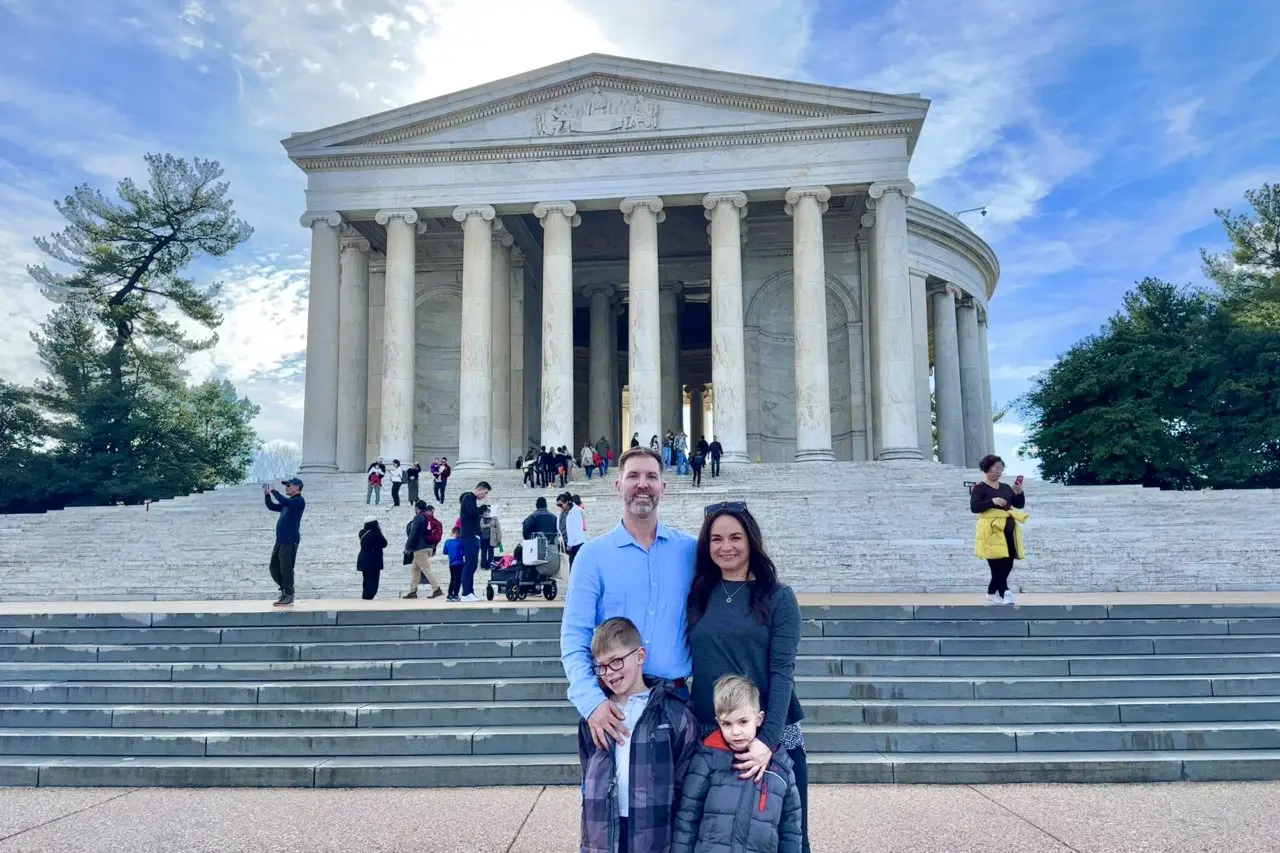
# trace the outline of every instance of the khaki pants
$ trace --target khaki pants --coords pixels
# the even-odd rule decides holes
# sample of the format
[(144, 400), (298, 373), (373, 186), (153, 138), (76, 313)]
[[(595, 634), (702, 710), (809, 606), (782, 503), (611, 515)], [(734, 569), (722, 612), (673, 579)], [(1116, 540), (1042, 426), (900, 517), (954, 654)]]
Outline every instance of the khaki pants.
[(413, 561), (411, 567), (411, 581), (410, 592), (417, 592), (424, 576), (433, 591), (440, 590), (441, 586), (432, 569), (430, 558), (431, 554), (429, 549), (424, 548), (413, 551)]

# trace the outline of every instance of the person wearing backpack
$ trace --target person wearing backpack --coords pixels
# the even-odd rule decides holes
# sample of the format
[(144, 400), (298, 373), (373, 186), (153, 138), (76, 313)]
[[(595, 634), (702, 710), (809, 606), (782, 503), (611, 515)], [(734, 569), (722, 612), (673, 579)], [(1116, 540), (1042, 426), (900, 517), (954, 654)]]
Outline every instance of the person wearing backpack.
[(406, 527), (406, 538), (405, 553), (411, 560), (411, 584), (408, 592), (401, 597), (409, 600), (418, 598), (418, 589), (424, 575), (432, 589), (429, 598), (436, 598), (444, 594), (439, 583), (431, 569), (431, 547), (428, 541), (429, 527), (427, 516), (428, 505), (420, 499), (415, 506), (415, 514)]
[(384, 550), (388, 544), (386, 537), (382, 532), (376, 517), (368, 515), (358, 535), (360, 549), (357, 561), (357, 570), (363, 575), (362, 590), (362, 600), (371, 600), (375, 598), (379, 588), (381, 572), (384, 566)]

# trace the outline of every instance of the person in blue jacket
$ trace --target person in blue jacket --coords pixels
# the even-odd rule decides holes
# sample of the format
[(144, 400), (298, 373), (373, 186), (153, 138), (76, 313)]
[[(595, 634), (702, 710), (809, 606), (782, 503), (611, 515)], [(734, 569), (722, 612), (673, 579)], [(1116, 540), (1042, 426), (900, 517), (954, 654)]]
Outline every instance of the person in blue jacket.
[(450, 579), (447, 598), (448, 602), (459, 602), (463, 576), (464, 558), (463, 543), (460, 526), (454, 525), (451, 538), (444, 543), (443, 550), (449, 564)]
[(278, 607), (285, 607), (294, 605), (295, 562), (300, 539), (300, 524), (305, 507), (305, 500), (302, 496), (303, 481), (296, 476), (281, 482), (285, 489), (284, 496), (264, 483), (262, 487), (266, 506), (270, 511), (279, 513), (275, 531), (275, 543), (270, 557), (269, 571), (280, 590), (279, 598), (273, 604)]

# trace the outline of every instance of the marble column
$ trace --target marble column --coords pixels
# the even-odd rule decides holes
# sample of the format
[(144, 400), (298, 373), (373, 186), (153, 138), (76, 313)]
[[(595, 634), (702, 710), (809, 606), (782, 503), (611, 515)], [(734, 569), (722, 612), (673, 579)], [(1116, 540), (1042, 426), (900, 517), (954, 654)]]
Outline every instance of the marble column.
[(964, 446), (963, 413), (961, 397), (961, 379), (956, 320), (956, 298), (958, 291), (948, 285), (931, 291), (934, 340), (934, 379), (939, 458), (944, 465), (964, 465)]
[(875, 324), (872, 320), (871, 307), (875, 301), (875, 265), (873, 257), (874, 245), (873, 233), (875, 218), (874, 211), (867, 211), (861, 218), (856, 240), (858, 251), (862, 301), (861, 312), (864, 324), (863, 357), (865, 383), (864, 390), (864, 400), (866, 415), (866, 460), (878, 459), (881, 439), (880, 413), (874, 379), (877, 355), (877, 337)]
[(831, 437), (830, 393), (826, 307), (825, 256), (822, 216), (826, 211), (831, 194), (827, 187), (790, 188), (785, 194), (786, 212), (793, 217), (793, 278), (796, 438), (796, 462), (834, 462)]
[(916, 423), (919, 448), (924, 459), (931, 461), (934, 457), (931, 419), (928, 323), (928, 301), (925, 274), (915, 271), (909, 272), (913, 350), (913, 361), (915, 376)]
[(612, 361), (609, 357), (610, 335), (609, 325), (614, 319), (612, 301), (614, 289), (608, 285), (597, 285), (586, 290), (590, 305), (588, 399), (588, 431), (587, 440), (594, 446), (601, 436), (608, 437), (612, 431), (613, 407), (612, 394), (613, 384), (609, 372)]
[(706, 386), (699, 384), (688, 386), (690, 398), (690, 426), (688, 436), (688, 442), (690, 453), (694, 449), (699, 439), (705, 437), (705, 396)]
[(974, 468), (983, 455), (986, 433), (984, 421), (990, 419), (990, 412), (984, 412), (985, 400), (982, 384), (982, 376), (976, 305), (972, 297), (964, 296), (957, 303), (956, 311), (963, 419), (964, 453), (966, 467)]
[(490, 296), (492, 308), (490, 321), (491, 433), (491, 458), (496, 468), (507, 469), (511, 467), (518, 452), (513, 448), (510, 422), (512, 338), (511, 319), (511, 284), (510, 251), (514, 241), (511, 235), (506, 232), (501, 219), (494, 220), (491, 247), (491, 275)]
[(369, 301), (368, 358), (369, 366), (367, 382), (368, 407), (366, 422), (366, 447), (364, 453), (366, 462), (377, 457), (380, 446), (382, 378), (383, 374), (382, 366), (384, 330), (385, 273), (386, 269), (385, 256), (378, 253), (371, 253), (369, 267)]
[(683, 403), (683, 386), (680, 380), (680, 303), (683, 286), (678, 282), (664, 282), (660, 288), (659, 298), (661, 351), (660, 356), (661, 386), (661, 431), (678, 429), (682, 421)]
[(629, 305), (629, 375), (631, 430), (640, 433), (642, 444), (647, 444), (652, 435), (661, 435), (663, 431), (662, 412), (660, 307), (657, 227), (665, 218), (662, 200), (656, 197), (624, 198), (619, 206), (630, 228), (628, 301)]
[(906, 213), (907, 199), (914, 193), (914, 186), (908, 181), (874, 183), (867, 191), (875, 212), (874, 250), (873, 256), (876, 268), (872, 321), (876, 329), (876, 360), (875, 379), (882, 434), (878, 458), (882, 460), (921, 459), (920, 436), (917, 427), (916, 380), (907, 241)]
[(525, 300), (524, 254), (519, 248), (514, 246), (509, 250), (511, 339), (510, 384), (510, 412), (509, 419), (511, 447), (517, 455), (523, 455), (528, 448), (529, 439), (526, 421), (525, 396)]
[(630, 433), (624, 434), (622, 398), (623, 384), (620, 372), (618, 328), (620, 320), (626, 313), (625, 305), (619, 296), (615, 295), (610, 301), (611, 309), (608, 343), (609, 374), (611, 381), (611, 393), (613, 418), (611, 431), (608, 436), (611, 445), (615, 451), (615, 459), (626, 448)]
[(549, 447), (573, 447), (574, 392), (572, 230), (581, 221), (572, 202), (543, 202), (534, 206), (533, 212), (544, 227), (542, 307), (542, 380), (540, 444)]
[(414, 421), (416, 401), (416, 235), (423, 226), (416, 211), (409, 209), (389, 209), (376, 212), (375, 221), (386, 227), (387, 239), (383, 332), (383, 378), (381, 400), (380, 454), (387, 459), (412, 460), (414, 453)]
[(337, 467), (341, 472), (363, 472), (366, 461), (366, 433), (368, 401), (369, 341), (369, 268), (370, 244), (361, 234), (349, 226), (344, 226), (341, 242), (340, 283), (340, 324), (338, 344), (339, 368), (337, 386)]
[(981, 367), (982, 385), (984, 396), (984, 409), (989, 415), (984, 419), (985, 435), (985, 444), (983, 448), (983, 455), (995, 452), (994, 433), (994, 422), (991, 415), (994, 411), (991, 384), (988, 343), (988, 308), (978, 307), (978, 332)]
[(492, 442), (493, 417), (492, 346), (492, 247), (494, 208), (487, 205), (455, 207), (452, 217), (463, 225), (463, 245), (458, 458), (453, 465), (455, 473), (483, 472), (493, 469)]
[[(742, 220), (746, 215), (746, 195), (740, 192), (710, 193), (703, 198), (704, 214), (710, 221), (711, 257), (712, 360), (712, 383), (715, 390), (713, 405), (715, 434), (723, 448), (722, 464), (748, 464), (746, 412), (746, 369), (742, 272)], [(825, 315), (825, 290), (822, 295)]]
[(340, 272), (340, 237), (341, 215), (336, 212), (308, 212), (301, 217), (301, 225), (312, 230), (308, 308), (303, 435), (300, 472), (337, 472), (337, 403), (339, 364), (340, 302), (339, 288)]

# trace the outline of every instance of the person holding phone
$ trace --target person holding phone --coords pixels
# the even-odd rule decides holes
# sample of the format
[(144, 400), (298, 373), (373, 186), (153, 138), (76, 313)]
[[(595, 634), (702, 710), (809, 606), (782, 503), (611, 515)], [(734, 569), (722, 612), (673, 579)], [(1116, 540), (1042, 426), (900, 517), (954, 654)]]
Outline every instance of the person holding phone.
[(979, 515), (975, 545), (976, 555), (987, 559), (991, 574), (987, 592), (987, 603), (1014, 605), (1014, 597), (1008, 586), (1008, 579), (1016, 559), (1024, 559), (1025, 552), (1019, 523), (1027, 518), (1026, 514), (1018, 511), (1025, 507), (1026, 498), (1023, 489), (1023, 476), (1018, 476), (1012, 485), (1000, 482), (1006, 466), (1000, 456), (986, 455), (978, 463), (985, 478), (973, 486), (970, 493), (970, 507), (972, 512)]

